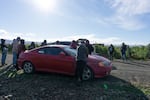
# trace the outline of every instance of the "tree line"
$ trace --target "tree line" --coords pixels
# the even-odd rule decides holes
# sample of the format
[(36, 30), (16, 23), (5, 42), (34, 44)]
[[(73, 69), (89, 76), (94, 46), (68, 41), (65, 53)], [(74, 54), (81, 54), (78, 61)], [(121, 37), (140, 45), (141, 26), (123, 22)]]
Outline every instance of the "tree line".
[[(141, 60), (142, 59), (143, 60), (150, 59), (150, 44), (146, 45), (148, 46), (129, 46), (131, 47), (127, 46), (126, 56), (127, 54), (127, 59), (132, 59)], [(95, 52), (105, 57), (106, 57), (110, 56), (108, 54), (108, 46), (99, 45), (95, 45)], [(114, 58), (117, 59), (121, 59), (121, 53), (120, 48), (122, 47), (118, 46), (114, 46)]]

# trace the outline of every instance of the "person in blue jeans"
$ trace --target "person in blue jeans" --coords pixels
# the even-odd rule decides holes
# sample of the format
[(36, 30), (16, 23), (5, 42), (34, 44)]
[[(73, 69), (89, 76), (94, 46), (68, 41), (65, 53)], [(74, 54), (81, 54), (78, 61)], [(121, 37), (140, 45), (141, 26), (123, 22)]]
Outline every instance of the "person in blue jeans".
[(1, 39), (1, 48), (2, 56), (1, 61), (1, 65), (3, 66), (7, 63), (5, 63), (7, 55), (8, 48), (5, 44), (5, 40), (3, 39)]
[(113, 60), (114, 51), (114, 47), (111, 43), (110, 46), (108, 48), (109, 59), (112, 60)]
[(126, 47), (125, 43), (122, 43), (121, 50), (122, 58), (123, 62), (125, 60), (127, 60), (126, 55), (127, 45)]
[(16, 70), (20, 70), (19, 69), (17, 65), (18, 54), (19, 56), (18, 51), (18, 50), (20, 39), (20, 37), (17, 37), (17, 39), (14, 39), (12, 44), (12, 48), (13, 58), (13, 66), (14, 68), (15, 66)]

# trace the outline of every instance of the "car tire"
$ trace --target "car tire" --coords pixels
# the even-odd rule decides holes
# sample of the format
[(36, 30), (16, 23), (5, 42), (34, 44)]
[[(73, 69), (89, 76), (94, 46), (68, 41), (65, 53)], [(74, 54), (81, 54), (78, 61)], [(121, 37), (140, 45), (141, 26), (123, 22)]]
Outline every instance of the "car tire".
[(92, 69), (87, 66), (88, 67), (86, 67), (83, 69), (82, 80), (84, 80), (84, 81), (93, 79), (94, 75)]
[(23, 67), (24, 72), (28, 74), (30, 74), (34, 72), (34, 67), (32, 63), (30, 62), (24, 62)]

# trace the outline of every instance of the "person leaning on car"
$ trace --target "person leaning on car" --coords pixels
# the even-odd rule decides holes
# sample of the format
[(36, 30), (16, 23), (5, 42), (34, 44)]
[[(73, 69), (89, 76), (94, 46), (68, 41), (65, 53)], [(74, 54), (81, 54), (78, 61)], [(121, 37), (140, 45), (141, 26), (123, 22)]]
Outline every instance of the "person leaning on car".
[(88, 51), (86, 46), (84, 42), (85, 41), (82, 41), (80, 46), (78, 47), (77, 52), (76, 65), (76, 73), (78, 81), (81, 81), (82, 80), (82, 76), (84, 67), (86, 67), (86, 64), (88, 56)]

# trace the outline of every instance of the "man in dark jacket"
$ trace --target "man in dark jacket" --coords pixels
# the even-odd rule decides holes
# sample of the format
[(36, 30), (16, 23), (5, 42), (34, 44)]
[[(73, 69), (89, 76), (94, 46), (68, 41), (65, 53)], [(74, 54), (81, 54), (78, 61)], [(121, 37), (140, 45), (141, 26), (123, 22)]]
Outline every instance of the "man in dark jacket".
[(79, 82), (80, 81), (82, 80), (82, 76), (84, 67), (86, 67), (86, 64), (88, 56), (88, 51), (85, 45), (84, 41), (82, 41), (81, 44), (77, 50), (77, 60), (76, 58), (77, 61), (76, 66), (77, 64), (76, 69), (76, 74)]
[(126, 57), (126, 53), (127, 47), (124, 42), (123, 44), (122, 42), (121, 51), (123, 61), (126, 60), (127, 60)]
[(88, 50), (88, 54), (90, 54), (91, 56), (91, 54), (94, 50), (93, 46), (90, 44), (89, 40), (86, 40), (86, 46)]
[(47, 45), (47, 40), (44, 40), (41, 45), (42, 46)]
[(5, 65), (6, 58), (7, 54), (8, 48), (5, 44), (5, 40), (3, 39), (1, 39), (1, 49), (2, 53), (1, 64), (2, 66)]
[(108, 48), (108, 51), (110, 60), (113, 60), (114, 48), (115, 47), (111, 44)]

